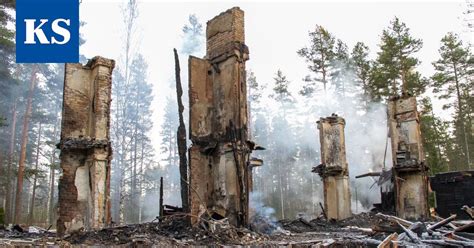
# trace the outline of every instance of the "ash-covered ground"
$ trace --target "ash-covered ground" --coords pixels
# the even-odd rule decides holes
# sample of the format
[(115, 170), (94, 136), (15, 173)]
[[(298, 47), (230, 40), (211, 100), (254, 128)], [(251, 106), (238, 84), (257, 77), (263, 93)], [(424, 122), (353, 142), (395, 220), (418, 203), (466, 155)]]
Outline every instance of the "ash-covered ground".
[[(55, 237), (54, 233), (45, 232), (39, 233), (22, 233), (14, 231), (0, 231), (0, 245), (56, 245), (64, 247), (103, 246), (117, 246), (121, 247), (138, 246), (180, 247), (199, 246), (263, 246), (267, 247), (290, 246), (305, 247), (315, 245), (329, 245), (333, 247), (343, 246), (347, 247), (374, 246), (383, 239), (386, 235), (374, 233), (370, 231), (371, 224), (375, 223), (379, 218), (372, 213), (364, 213), (339, 222), (318, 219), (307, 221), (303, 219), (291, 220), (283, 220), (276, 223), (271, 223), (273, 229), (263, 229), (265, 232), (243, 228), (238, 228), (218, 222), (203, 222), (195, 226), (186, 225), (186, 217), (172, 216), (163, 219), (159, 222), (153, 222), (141, 224), (121, 226), (103, 229), (99, 231), (77, 232), (66, 236), (61, 239)], [(251, 225), (254, 229), (258, 227)]]
[(187, 224), (189, 220), (185, 214), (168, 216), (154, 222), (105, 228), (101, 230), (88, 232), (80, 231), (58, 238), (55, 233), (39, 228), (30, 226), (22, 231), (20, 226), (12, 230), (0, 229), (0, 247), (203, 247), (240, 247), (244, 246), (255, 247), (375, 247), (390, 247), (394, 246), (409, 247), (419, 246), (428, 247), (474, 247), (474, 220), (456, 220), (456, 215), (445, 218), (434, 216), (430, 220), (411, 221), (402, 219), (395, 216), (379, 213), (368, 212), (356, 215), (341, 221), (327, 221), (322, 217), (310, 220), (301, 217), (291, 220), (272, 221), (266, 218), (257, 217), (251, 219), (252, 223), (249, 228), (239, 228), (229, 225), (225, 219), (219, 220), (201, 218), (200, 222), (193, 226)]

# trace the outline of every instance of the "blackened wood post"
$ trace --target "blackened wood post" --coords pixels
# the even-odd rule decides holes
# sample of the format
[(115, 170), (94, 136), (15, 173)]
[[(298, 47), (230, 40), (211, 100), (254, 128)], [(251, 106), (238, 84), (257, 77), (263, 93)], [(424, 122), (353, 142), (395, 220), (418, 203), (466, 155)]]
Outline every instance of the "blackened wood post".
[(163, 177), (160, 177), (160, 184), (159, 201), (159, 217), (163, 217), (164, 210), (163, 195)]
[(186, 128), (184, 123), (183, 116), (184, 107), (182, 101), (182, 97), (183, 93), (180, 76), (180, 70), (179, 59), (178, 54), (176, 49), (174, 49), (175, 66), (176, 86), (177, 98), (179, 114), (179, 125), (177, 133), (177, 139), (179, 158), (179, 164), (181, 188), (181, 196), (183, 211), (185, 212), (189, 212), (188, 201), (188, 176), (186, 150)]

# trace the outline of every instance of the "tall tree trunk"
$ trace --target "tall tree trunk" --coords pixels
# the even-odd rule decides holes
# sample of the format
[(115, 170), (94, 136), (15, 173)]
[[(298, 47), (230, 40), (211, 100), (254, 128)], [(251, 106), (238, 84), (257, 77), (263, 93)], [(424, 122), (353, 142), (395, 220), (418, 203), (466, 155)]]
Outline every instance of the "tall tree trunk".
[[(6, 165), (4, 165), (4, 157), (2, 152), (0, 150), (0, 171), (6, 171)], [(1, 205), (2, 208), (5, 209), (6, 203), (6, 193), (3, 197)], [(3, 190), (5, 193), (6, 189), (6, 188), (4, 188)]]
[(456, 63), (453, 63), (454, 75), (456, 91), (457, 95), (457, 99), (459, 115), (459, 119), (460, 121), (463, 134), (464, 144), (466, 155), (467, 160), (468, 168), (471, 169), (471, 165), (470, 156), (469, 146), (465, 125), (465, 119), (464, 112), (462, 106), (462, 96), (460, 86), (459, 87), (458, 71)]
[(177, 96), (179, 115), (179, 126), (177, 132), (177, 138), (179, 158), (180, 158), (179, 163), (180, 164), (179, 168), (181, 180), (181, 196), (183, 211), (188, 212), (189, 211), (188, 202), (188, 173), (186, 151), (186, 130), (183, 117), (184, 105), (183, 107), (182, 98), (183, 92), (181, 83), (179, 59), (178, 54), (176, 49), (174, 49), (175, 67), (176, 86)]
[(32, 107), (32, 101), (35, 87), (37, 78), (36, 79), (37, 68), (35, 65), (32, 69), (32, 73), (31, 75), (29, 91), (26, 109), (23, 122), (23, 126), (21, 144), (21, 150), (18, 169), (17, 186), (16, 191), (15, 208), (14, 223), (16, 224), (20, 223), (21, 219), (21, 214), (22, 208), (21, 203), (22, 199), (23, 181), (24, 173), (26, 158), (26, 151), (28, 140), (28, 135), (29, 123), (31, 115)]
[(124, 214), (125, 206), (124, 207), (125, 193), (123, 189), (125, 184), (124, 180), (125, 168), (125, 160), (127, 156), (126, 147), (126, 126), (127, 116), (126, 105), (128, 93), (128, 89), (130, 80), (130, 65), (133, 58), (132, 49), (132, 42), (135, 23), (138, 16), (138, 8), (136, 0), (127, 0), (126, 7), (123, 12), (125, 19), (125, 47), (124, 76), (123, 95), (117, 96), (117, 102), (121, 102), (122, 104), (121, 108), (116, 111), (121, 112), (122, 116), (118, 116), (117, 120), (121, 126), (121, 152), (119, 160), (120, 162), (118, 180), (119, 185), (117, 194), (119, 195), (119, 223), (122, 224), (125, 222), (125, 212)]
[(143, 141), (144, 139), (142, 137), (141, 142), (141, 148), (140, 167), (140, 177), (138, 189), (139, 189), (138, 199), (139, 209), (139, 223), (142, 223), (142, 219), (143, 215), (142, 210), (143, 212), (142, 199), (143, 175), (143, 171), (144, 153), (144, 145)]
[[(127, 155), (127, 144), (126, 135), (127, 131), (126, 120), (127, 113), (126, 104), (127, 99), (125, 97), (128, 93), (128, 79), (126, 79), (124, 87), (125, 93), (121, 101), (122, 105), (120, 110), (122, 115), (120, 120), (121, 124), (121, 150), (120, 159), (119, 178), (118, 183), (120, 184), (119, 195), (119, 224), (125, 224), (125, 197), (126, 197), (124, 189), (125, 187), (125, 176), (126, 164), (125, 166)], [(128, 71), (128, 60), (126, 63), (126, 71)]]
[[(47, 213), (47, 221), (49, 225), (53, 225), (55, 221), (54, 220), (53, 215), (54, 217), (54, 201), (55, 181), (56, 161), (56, 150), (54, 146), (52, 152), (51, 150), (50, 165), (50, 179), (48, 200)], [(53, 136), (56, 137), (58, 122), (56, 121), (54, 125), (53, 132)]]
[[(443, 164), (441, 165), (444, 165), (444, 162), (442, 156), (440, 145), (441, 141), (439, 140), (440, 134), (439, 134), (436, 122), (436, 118), (433, 111), (433, 109), (431, 106), (431, 117), (433, 120), (433, 127), (435, 134), (435, 138), (437, 154), (439, 159), (439, 161), (443, 161)], [(447, 171), (450, 171), (450, 166), (448, 162), (447, 165)]]
[(41, 137), (42, 125), (41, 120), (38, 125), (38, 135), (36, 147), (35, 169), (35, 173), (33, 183), (33, 188), (31, 198), (31, 202), (29, 211), (28, 224), (32, 224), (34, 220), (34, 209), (36, 192), (37, 184), (37, 174), (39, 162), (39, 157), (40, 147)]
[(133, 160), (132, 181), (132, 189), (131, 191), (132, 195), (131, 199), (132, 199), (133, 212), (132, 217), (133, 215), (133, 221), (139, 223), (139, 215), (140, 215), (139, 211), (140, 211), (138, 199), (137, 178), (138, 173), (137, 172), (137, 154), (138, 132), (138, 122), (139, 114), (138, 116), (139, 111), (138, 106), (139, 99), (137, 99), (138, 98), (138, 94), (137, 93), (137, 98), (135, 99), (135, 114), (136, 112), (134, 123), (133, 149)]
[(136, 143), (137, 145), (137, 141), (136, 124), (135, 126), (133, 148), (133, 159), (132, 163), (133, 165), (132, 169), (131, 186), (131, 206), (133, 206), (131, 213), (134, 224), (138, 221), (138, 212), (137, 191), (137, 155), (136, 157), (137, 152), (137, 148)]
[(406, 76), (406, 71), (402, 69), (401, 73), (402, 87), (402, 95), (406, 95), (408, 92), (408, 84), (406, 78), (407, 74)]
[(5, 219), (6, 223), (11, 223), (13, 218), (12, 217), (12, 211), (13, 213), (12, 204), (12, 190), (11, 169), (13, 160), (15, 140), (16, 129), (17, 115), (17, 110), (16, 112), (17, 103), (14, 99), (12, 114), (11, 132), (10, 136), (10, 140), (7, 169), (6, 173), (7, 177), (6, 194), (6, 198)]
[(285, 218), (284, 207), (283, 187), (283, 183), (281, 167), (281, 161), (282, 160), (278, 159), (278, 168), (279, 176), (278, 174), (279, 186), (280, 201), (281, 213), (281, 219), (283, 219)]

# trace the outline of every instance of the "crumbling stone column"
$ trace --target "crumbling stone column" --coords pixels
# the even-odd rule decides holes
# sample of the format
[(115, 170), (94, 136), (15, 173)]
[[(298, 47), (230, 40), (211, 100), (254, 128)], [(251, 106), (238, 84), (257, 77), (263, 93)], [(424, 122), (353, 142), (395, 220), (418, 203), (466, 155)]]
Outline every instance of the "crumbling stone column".
[(351, 216), (351, 201), (347, 160), (346, 162), (345, 140), (344, 135), (345, 119), (334, 114), (332, 116), (320, 119), (317, 123), (320, 134), (321, 154), (321, 164), (313, 169), (313, 172), (317, 172), (321, 177), (323, 181), (324, 199), (324, 207), (326, 216), (328, 220), (332, 219), (341, 220)]
[(111, 223), (110, 206), (110, 166), (112, 150), (109, 138), (111, 91), (111, 77), (115, 62), (101, 57), (94, 57), (86, 65), (78, 64), (65, 64), (65, 70), (61, 138), (58, 148), (62, 151), (60, 155), (62, 174), (59, 180), (59, 197), (58, 201), (59, 213), (57, 224), (57, 230), (60, 235), (79, 230), (101, 229)]
[(393, 166), (393, 176), (395, 196), (395, 207), (397, 216), (407, 219), (418, 219), (428, 217), (429, 212), (428, 201), (428, 187), (427, 168), (425, 161), (420, 129), (420, 121), (415, 97), (404, 95), (405, 96), (390, 98), (388, 104), (388, 115), (389, 135), (391, 139)]
[[(250, 151), (248, 139), (245, 62), (248, 58), (248, 49), (244, 42), (244, 12), (237, 7), (225, 11), (206, 23), (207, 51), (205, 59), (190, 56), (189, 61), (190, 137), (193, 146), (189, 149), (190, 165), (190, 210), (192, 215), (199, 216), (207, 211), (214, 218), (227, 218), (232, 225), (243, 226), (248, 223), (249, 187), (249, 159)], [(196, 223), (197, 218), (192, 217), (192, 223)]]

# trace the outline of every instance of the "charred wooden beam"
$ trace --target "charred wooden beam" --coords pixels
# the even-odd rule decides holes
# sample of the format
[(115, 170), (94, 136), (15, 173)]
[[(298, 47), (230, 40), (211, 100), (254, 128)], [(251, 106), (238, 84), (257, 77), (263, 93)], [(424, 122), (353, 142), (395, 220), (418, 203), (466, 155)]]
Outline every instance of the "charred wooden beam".
[(162, 217), (164, 216), (164, 208), (163, 195), (164, 191), (163, 186), (163, 177), (160, 177), (160, 183), (159, 200), (159, 216)]
[(455, 232), (465, 232), (474, 233), (474, 221), (473, 221), (469, 223), (458, 227), (455, 230)]
[(436, 230), (437, 229), (448, 224), (457, 217), (455, 216), (457, 215), (451, 215), (451, 216), (438, 222), (434, 224), (429, 226), (428, 229), (430, 231)]
[(182, 97), (183, 93), (181, 81), (180, 72), (179, 57), (176, 49), (174, 49), (175, 67), (176, 87), (179, 117), (179, 126), (177, 132), (177, 139), (179, 159), (179, 164), (181, 192), (181, 197), (183, 209), (185, 212), (189, 212), (189, 203), (188, 196), (189, 198), (188, 177), (188, 169), (186, 153), (186, 128), (184, 122), (183, 114), (184, 108), (182, 101)]
[(419, 237), (418, 237), (416, 233), (415, 233), (411, 230), (408, 228), (407, 228), (403, 225), (399, 223), (398, 224), (404, 231), (404, 232), (410, 239), (411, 240), (416, 243), (420, 243), (421, 241)]
[(399, 234), (395, 232), (385, 238), (377, 247), (378, 248), (390, 248), (394, 246), (393, 243), (395, 241), (397, 241), (398, 235)]
[(383, 173), (381, 172), (369, 172), (364, 174), (358, 175), (354, 178), (362, 178), (370, 176), (372, 177), (379, 176)]
[(378, 213), (375, 215), (385, 219), (395, 223), (400, 223), (407, 227), (413, 225), (413, 222), (400, 218), (395, 216), (382, 214), (383, 213)]

